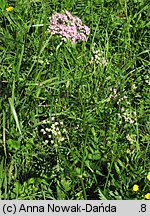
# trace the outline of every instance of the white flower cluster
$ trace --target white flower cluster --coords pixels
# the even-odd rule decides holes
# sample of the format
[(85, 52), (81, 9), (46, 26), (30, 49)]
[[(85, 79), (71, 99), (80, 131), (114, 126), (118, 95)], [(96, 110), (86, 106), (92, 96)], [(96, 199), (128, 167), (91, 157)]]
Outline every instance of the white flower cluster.
[(55, 121), (55, 117), (53, 117), (52, 116), (51, 121), (47, 121), (45, 120), (42, 122), (44, 126), (45, 127), (40, 130), (40, 131), (43, 135), (44, 137), (44, 134), (46, 138), (44, 142), (46, 143), (44, 144), (52, 143), (50, 144), (55, 144), (55, 142), (61, 143), (65, 139), (64, 135), (66, 134), (66, 129), (64, 127), (63, 121)]
[[(124, 119), (126, 123), (133, 124), (135, 124), (136, 126), (137, 121), (136, 117), (136, 113), (134, 110), (134, 112), (128, 109), (126, 111), (124, 107), (122, 107), (121, 111), (121, 115), (119, 112), (118, 116), (120, 120), (123, 118)], [(122, 122), (120, 121), (119, 121), (120, 124)]]
[(102, 65), (106, 66), (107, 64), (106, 60), (104, 56), (104, 53), (98, 49), (96, 51), (95, 48), (96, 44), (94, 42), (92, 49), (92, 56), (90, 61), (88, 62), (91, 64), (96, 63), (98, 65)]
[(136, 135), (131, 134), (130, 136), (128, 133), (126, 137), (127, 139), (130, 143), (130, 144), (134, 144), (136, 141)]
[(111, 92), (110, 96), (112, 99), (116, 99), (117, 97), (117, 104), (121, 104), (119, 103), (125, 100), (126, 100), (126, 103), (129, 104), (131, 103), (127, 100), (126, 92), (127, 91), (123, 90), (124, 94), (124, 96), (121, 96), (121, 94), (117, 92), (117, 89), (110, 88), (110, 92)]

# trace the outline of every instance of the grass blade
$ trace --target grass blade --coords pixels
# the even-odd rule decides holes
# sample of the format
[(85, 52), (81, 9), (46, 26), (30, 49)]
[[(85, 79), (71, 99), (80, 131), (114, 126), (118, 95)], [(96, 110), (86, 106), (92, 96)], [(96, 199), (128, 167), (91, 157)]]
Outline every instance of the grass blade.
[(10, 98), (8, 99), (10, 104), (11, 110), (15, 120), (16, 124), (17, 127), (21, 136), (22, 136), (21, 129), (19, 123), (18, 117), (16, 112), (12, 98)]

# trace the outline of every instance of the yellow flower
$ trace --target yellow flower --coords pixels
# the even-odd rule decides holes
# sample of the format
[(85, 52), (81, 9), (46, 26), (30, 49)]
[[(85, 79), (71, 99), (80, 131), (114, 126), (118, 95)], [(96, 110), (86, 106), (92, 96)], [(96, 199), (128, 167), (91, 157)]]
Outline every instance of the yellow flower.
[(147, 193), (144, 198), (150, 200), (150, 193)]
[(7, 8), (6, 9), (7, 12), (11, 12), (13, 9), (13, 7), (11, 6)]
[(139, 190), (139, 186), (135, 184), (133, 187), (133, 191), (137, 192)]
[(150, 182), (150, 171), (147, 176), (147, 178)]

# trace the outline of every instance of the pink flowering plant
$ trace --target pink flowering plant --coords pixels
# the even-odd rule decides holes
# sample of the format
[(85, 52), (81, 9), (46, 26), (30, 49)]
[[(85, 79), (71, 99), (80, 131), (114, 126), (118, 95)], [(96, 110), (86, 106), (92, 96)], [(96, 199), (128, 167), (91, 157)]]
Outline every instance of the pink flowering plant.
[(72, 41), (70, 42), (74, 44), (77, 41), (86, 41), (88, 36), (90, 32), (90, 28), (87, 26), (82, 24), (82, 21), (76, 16), (72, 16), (70, 12), (67, 11), (66, 10), (64, 14), (56, 13), (54, 13), (50, 19), (50, 25), (47, 31), (53, 35), (60, 35), (62, 38), (62, 40), (67, 41), (67, 40)]

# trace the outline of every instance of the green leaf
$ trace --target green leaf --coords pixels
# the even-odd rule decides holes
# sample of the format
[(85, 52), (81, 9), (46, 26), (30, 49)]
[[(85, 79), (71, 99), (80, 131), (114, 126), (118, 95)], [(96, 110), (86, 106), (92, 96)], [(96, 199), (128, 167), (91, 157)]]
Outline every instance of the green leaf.
[(115, 168), (116, 172), (120, 175), (121, 173), (120, 169), (116, 163), (114, 163)]
[(107, 199), (100, 189), (98, 187), (98, 193), (100, 201), (101, 200), (107, 200)]
[(7, 145), (9, 150), (14, 150), (12, 149), (16, 150), (20, 149), (20, 142), (15, 140), (10, 139), (8, 140), (7, 141)]
[(62, 178), (61, 183), (63, 187), (66, 192), (70, 190), (71, 189), (70, 185), (71, 187), (71, 182), (67, 180), (63, 179)]

